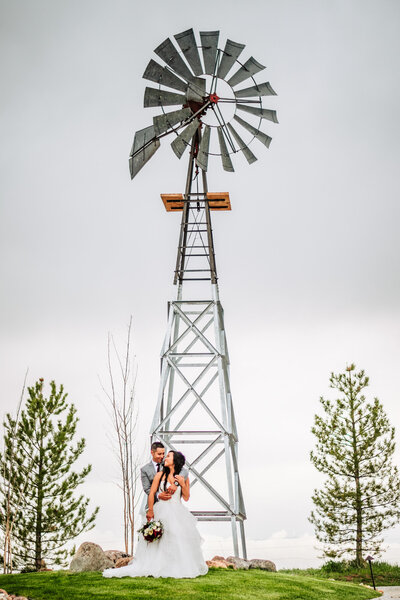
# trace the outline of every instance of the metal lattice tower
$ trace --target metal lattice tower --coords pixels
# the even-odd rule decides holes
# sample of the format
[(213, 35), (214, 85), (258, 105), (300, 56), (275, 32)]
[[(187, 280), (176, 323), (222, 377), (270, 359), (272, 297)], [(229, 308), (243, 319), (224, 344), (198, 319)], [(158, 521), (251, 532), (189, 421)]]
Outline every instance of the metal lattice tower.
[[(154, 52), (167, 64), (164, 68), (152, 59), (142, 77), (158, 83), (159, 88), (146, 88), (144, 102), (145, 107), (161, 106), (163, 114), (153, 117), (153, 125), (136, 132), (130, 158), (130, 169), (132, 179), (159, 148), (161, 138), (172, 132), (177, 136), (170, 146), (180, 159), (188, 146), (190, 151), (184, 194), (160, 194), (167, 212), (182, 212), (174, 281), (177, 286), (177, 298), (169, 303), (167, 329), (161, 353), (161, 375), (159, 393), (151, 429), (152, 441), (159, 440), (172, 450), (184, 450), (192, 487), (196, 486), (196, 499), (201, 505), (191, 512), (201, 521), (227, 521), (231, 523), (234, 555), (247, 557), (244, 527), (246, 515), (238, 467), (238, 436), (230, 387), (229, 358), (225, 332), (223, 311), (219, 296), (211, 217), (212, 211), (231, 210), (229, 193), (209, 193), (207, 182), (208, 159), (211, 154), (220, 155), (224, 171), (234, 171), (230, 155), (241, 151), (250, 164), (257, 159), (224, 114), (223, 107), (234, 107), (230, 116), (254, 138), (268, 147), (272, 139), (258, 128), (263, 118), (277, 123), (276, 112), (262, 107), (262, 97), (276, 95), (269, 83), (257, 84), (253, 76), (265, 68), (252, 57), (243, 64), (237, 60), (245, 45), (227, 40), (224, 50), (218, 49), (219, 32), (200, 32), (203, 61), (202, 65), (193, 29), (174, 36), (181, 53), (168, 37)], [(204, 283), (194, 284), (207, 289), (205, 296), (194, 299), (183, 298), (187, 281)], [(163, 106), (181, 105), (181, 109), (166, 113)], [(237, 109), (246, 112), (253, 123), (244, 120), (237, 113)], [(237, 89), (248, 78), (253, 80), (254, 86)], [(217, 147), (213, 147), (211, 131), (217, 129)], [(227, 81), (227, 75), (237, 63), (240, 67)], [(163, 86), (178, 90), (181, 94), (164, 90)], [(224, 97), (220, 97), (218, 85), (223, 86)]]

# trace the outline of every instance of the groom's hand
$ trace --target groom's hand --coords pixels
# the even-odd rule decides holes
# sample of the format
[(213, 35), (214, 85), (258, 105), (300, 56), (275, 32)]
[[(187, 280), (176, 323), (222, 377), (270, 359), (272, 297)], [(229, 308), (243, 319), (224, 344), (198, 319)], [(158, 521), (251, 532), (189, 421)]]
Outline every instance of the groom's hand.
[(158, 499), (161, 500), (169, 500), (171, 497), (171, 493), (166, 491), (163, 491), (158, 493)]

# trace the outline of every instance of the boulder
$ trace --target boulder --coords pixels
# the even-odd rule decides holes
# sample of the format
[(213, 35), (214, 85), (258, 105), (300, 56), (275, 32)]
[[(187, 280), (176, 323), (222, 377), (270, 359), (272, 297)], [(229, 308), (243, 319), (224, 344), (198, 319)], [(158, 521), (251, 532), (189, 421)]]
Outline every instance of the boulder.
[(260, 569), (272, 572), (276, 572), (276, 566), (272, 561), (260, 559), (252, 559), (249, 561), (249, 568), (252, 569)]
[(115, 564), (119, 559), (128, 557), (129, 555), (126, 553), (121, 551), (115, 550), (108, 550), (104, 551), (105, 555)]
[(232, 556), (230, 556), (226, 558), (226, 562), (230, 565), (234, 565), (234, 568), (239, 569), (248, 570), (250, 566), (250, 562), (248, 560)]
[(228, 564), (226, 563), (225, 559), (221, 560), (215, 560), (213, 559), (209, 561), (206, 561), (206, 563), (208, 567), (223, 568), (227, 569), (228, 568)]
[(89, 542), (84, 542), (78, 549), (70, 564), (70, 570), (77, 572), (92, 571), (101, 571), (105, 569), (114, 567), (113, 561), (107, 556), (99, 545)]
[(225, 558), (222, 556), (216, 555), (210, 560), (213, 561), (225, 561)]
[(125, 566), (126, 566), (132, 561), (133, 557), (128, 555), (124, 556), (126, 557), (122, 557), (118, 559), (115, 563), (115, 567), (118, 568)]
[(236, 568), (233, 564), (228, 562), (223, 556), (221, 556), (215, 555), (210, 561), (206, 561), (207, 565), (212, 567), (223, 568), (233, 567), (234, 569)]

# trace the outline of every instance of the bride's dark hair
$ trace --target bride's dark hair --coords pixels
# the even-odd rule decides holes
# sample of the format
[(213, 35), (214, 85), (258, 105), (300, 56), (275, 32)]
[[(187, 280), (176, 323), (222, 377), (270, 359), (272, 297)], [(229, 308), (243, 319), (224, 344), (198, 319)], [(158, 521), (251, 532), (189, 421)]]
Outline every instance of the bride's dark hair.
[[(170, 451), (173, 453), (174, 475), (178, 475), (181, 471), (185, 463), (185, 456), (181, 452), (177, 451)], [(168, 477), (170, 473), (170, 468), (164, 465), (162, 475), (160, 480), (158, 489), (160, 489), (163, 481), (163, 490), (165, 491), (167, 480), (168, 482)]]

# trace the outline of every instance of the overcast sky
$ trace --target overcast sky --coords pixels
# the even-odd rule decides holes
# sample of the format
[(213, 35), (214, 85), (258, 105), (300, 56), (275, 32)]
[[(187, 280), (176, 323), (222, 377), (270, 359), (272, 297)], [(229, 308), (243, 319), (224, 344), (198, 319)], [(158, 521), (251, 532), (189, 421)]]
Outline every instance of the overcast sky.
[[(133, 182), (129, 181), (128, 156), (135, 131), (151, 124), (152, 114), (143, 108), (144, 70), (155, 49), (164, 39), (186, 29), (221, 30), (221, 45), (227, 37), (247, 45), (242, 57), (253, 56), (267, 67), (265, 76), (279, 95), (265, 105), (278, 109), (279, 125), (267, 123), (262, 128), (274, 138), (269, 151), (256, 141), (251, 146), (259, 160), (250, 166), (238, 157), (235, 174), (224, 173), (217, 160), (210, 161), (209, 190), (230, 192), (232, 211), (218, 214), (214, 220), (216, 256), (231, 359), (231, 382), (240, 438), (240, 467), (248, 515), (247, 532), (251, 555), (274, 560), (279, 567), (318, 564), (309, 516), (312, 490), (322, 482), (308, 458), (314, 442), (310, 431), (320, 395), (330, 396), (329, 375), (354, 362), (371, 377), (370, 397), (379, 396), (399, 437), (400, 417), (398, 381), (400, 316), (399, 253), (399, 138), (400, 6), (398, 0), (250, 0), (246, 2), (202, 0), (201, 8), (175, 1), (149, 3), (118, 0), (1, 0), (0, 28), (1, 110), (0, 118), (1, 210), (1, 412), (14, 411), (27, 367), (29, 385), (41, 376), (64, 384), (80, 415), (80, 434), (88, 439), (85, 460), (94, 466), (84, 490), (101, 509), (96, 529), (85, 536), (106, 548), (121, 547), (119, 492), (113, 481), (118, 470), (106, 436), (109, 426), (98, 378), (106, 379), (107, 334), (111, 331), (122, 348), (129, 318), (133, 315), (133, 336), (138, 371), (137, 392), (140, 416), (139, 445), (144, 448), (157, 396), (160, 349), (166, 327), (166, 304), (176, 293), (172, 280), (180, 217), (165, 212), (158, 194), (183, 191), (186, 160), (178, 161), (166, 142)], [(230, 552), (228, 529), (202, 525), (207, 555)], [(388, 559), (400, 562), (400, 527), (387, 534)]]

